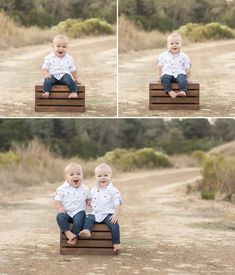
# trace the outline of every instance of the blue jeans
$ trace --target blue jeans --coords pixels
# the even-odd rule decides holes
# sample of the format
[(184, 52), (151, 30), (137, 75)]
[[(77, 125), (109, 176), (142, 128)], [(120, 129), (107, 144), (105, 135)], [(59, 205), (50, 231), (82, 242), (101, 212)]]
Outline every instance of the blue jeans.
[(167, 94), (170, 91), (172, 91), (172, 83), (178, 83), (180, 90), (181, 91), (185, 91), (187, 94), (187, 79), (185, 74), (180, 74), (175, 78), (174, 76), (165, 74), (161, 76), (161, 82)]
[(71, 93), (72, 92), (78, 92), (78, 90), (75, 82), (69, 74), (65, 74), (60, 80), (57, 79), (52, 75), (50, 79), (45, 79), (44, 81), (43, 88), (44, 92), (48, 92), (50, 95), (51, 91), (52, 85), (67, 85)]
[(85, 218), (85, 211), (80, 211), (72, 218), (66, 213), (67, 214), (62, 213), (58, 213), (56, 219), (62, 233), (63, 232), (68, 231), (70, 230), (69, 223), (73, 223), (73, 225), (71, 231), (73, 233), (76, 235), (82, 230)]
[[(109, 214), (101, 223), (105, 223), (108, 227), (110, 229), (112, 236), (112, 243), (115, 244), (120, 244), (120, 233), (119, 224), (116, 223), (116, 224), (111, 223), (110, 218), (112, 215), (113, 214)], [(85, 219), (84, 226), (83, 230), (84, 229), (89, 230), (91, 233), (93, 228), (93, 227), (96, 222), (95, 221), (95, 215), (91, 214), (88, 214)]]

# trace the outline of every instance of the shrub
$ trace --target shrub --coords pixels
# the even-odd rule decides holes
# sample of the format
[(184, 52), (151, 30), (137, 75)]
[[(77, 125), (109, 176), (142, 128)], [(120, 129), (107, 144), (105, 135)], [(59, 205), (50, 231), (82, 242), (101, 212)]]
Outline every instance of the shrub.
[(183, 36), (187, 38), (192, 41), (197, 42), (208, 40), (225, 39), (233, 38), (234, 37), (232, 29), (224, 25), (222, 25), (216, 22), (212, 22), (205, 25), (202, 24), (190, 23), (186, 25), (180, 27), (178, 31)]
[(215, 198), (215, 192), (213, 191), (211, 191), (205, 188), (204, 187), (201, 191), (201, 198), (207, 200), (214, 200)]
[(0, 153), (0, 165), (6, 166), (4, 165), (6, 165), (19, 163), (21, 158), (15, 153), (11, 151), (4, 153)]
[(158, 167), (168, 167), (172, 166), (171, 162), (167, 156), (161, 153), (155, 151), (154, 149), (150, 148), (146, 148), (140, 149), (136, 151), (131, 151), (124, 149), (117, 148), (111, 152), (106, 153), (102, 159), (106, 162), (113, 165), (118, 169), (122, 170), (123, 171), (131, 171), (140, 168), (145, 168), (150, 169)]
[(202, 151), (198, 150), (197, 150), (192, 153), (192, 157), (196, 158), (199, 162), (201, 165), (206, 156), (206, 153)]
[(57, 28), (60, 32), (64, 33), (73, 38), (76, 38), (81, 37), (87, 35), (95, 35), (108, 34), (112, 34), (114, 33), (113, 29), (111, 25), (105, 21), (101, 20), (97, 18), (92, 18), (84, 21), (77, 19), (68, 19), (59, 23), (57, 26)]
[(235, 193), (235, 184), (234, 180), (235, 176), (235, 159), (233, 158), (226, 158), (218, 154), (214, 154), (212, 155), (207, 155), (204, 159), (202, 163), (202, 173), (203, 177), (202, 186), (202, 190), (208, 190), (213, 193), (219, 192), (221, 193), (230, 194)]

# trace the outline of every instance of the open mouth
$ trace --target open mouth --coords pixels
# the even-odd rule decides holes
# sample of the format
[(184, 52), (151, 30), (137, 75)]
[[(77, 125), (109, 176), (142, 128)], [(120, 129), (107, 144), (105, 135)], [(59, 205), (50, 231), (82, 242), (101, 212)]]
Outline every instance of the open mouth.
[(79, 182), (79, 180), (75, 179), (74, 181), (73, 179), (73, 182), (76, 186)]

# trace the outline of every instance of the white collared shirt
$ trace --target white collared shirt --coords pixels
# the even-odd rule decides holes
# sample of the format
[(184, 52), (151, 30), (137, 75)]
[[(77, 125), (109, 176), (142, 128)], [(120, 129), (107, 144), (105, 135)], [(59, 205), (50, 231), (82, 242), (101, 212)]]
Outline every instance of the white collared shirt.
[(166, 51), (162, 53), (161, 53), (158, 60), (158, 63), (161, 67), (162, 65), (162, 73), (161, 75), (165, 74), (172, 75), (176, 78), (178, 74), (186, 74), (185, 68), (186, 69), (190, 69), (191, 67), (191, 63), (189, 57), (184, 52), (180, 51), (178, 54), (174, 55), (169, 52), (170, 51)]
[(68, 54), (67, 53), (62, 57), (61, 58), (55, 55), (54, 52), (51, 52), (50, 54), (45, 57), (44, 62), (42, 66), (42, 69), (47, 69), (51, 75), (53, 75), (56, 79), (60, 80), (63, 76), (66, 73), (71, 75), (71, 71), (75, 71), (76, 70), (76, 66), (75, 65), (72, 57)]
[(79, 212), (85, 210), (86, 206), (86, 199), (88, 198), (89, 194), (89, 190), (87, 186), (83, 184), (82, 184), (77, 188), (70, 186), (66, 180), (64, 184), (57, 188), (56, 193), (55, 200), (57, 200), (61, 202), (63, 208), (67, 209), (67, 213), (71, 218)]
[(114, 185), (110, 182), (107, 187), (100, 188), (99, 189), (97, 185), (92, 188), (90, 192), (91, 201), (92, 213), (95, 217), (95, 221), (98, 222), (102, 222), (108, 214), (113, 214), (115, 209), (115, 206), (120, 205), (122, 204), (121, 197), (119, 190), (113, 186)]

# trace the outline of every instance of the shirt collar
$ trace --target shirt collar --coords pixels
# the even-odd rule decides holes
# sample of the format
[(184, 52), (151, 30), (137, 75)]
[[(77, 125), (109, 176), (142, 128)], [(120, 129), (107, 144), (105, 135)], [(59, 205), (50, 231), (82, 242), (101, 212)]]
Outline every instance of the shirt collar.
[(96, 186), (95, 186), (97, 190), (99, 189), (100, 190), (104, 190), (105, 189), (109, 190), (113, 188), (113, 185), (111, 181), (107, 186), (100, 188), (99, 187), (97, 183), (96, 182)]
[(181, 55), (182, 53), (181, 49), (180, 52), (178, 54), (174, 55), (168, 50), (168, 54), (172, 57), (172, 56), (176, 57)]

